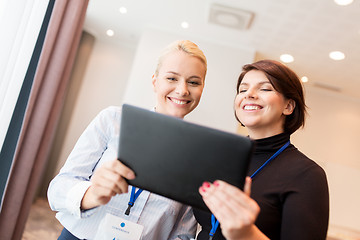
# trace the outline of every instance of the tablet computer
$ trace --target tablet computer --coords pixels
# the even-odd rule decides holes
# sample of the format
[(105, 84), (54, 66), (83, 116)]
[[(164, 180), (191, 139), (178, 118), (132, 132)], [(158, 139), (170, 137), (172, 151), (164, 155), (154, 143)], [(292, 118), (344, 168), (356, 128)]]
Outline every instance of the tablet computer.
[(198, 191), (204, 181), (212, 182), (216, 180), (223, 180), (242, 189), (244, 184), (253, 147), (253, 142), (247, 137), (199, 125), (177, 118), (127, 104), (123, 104), (122, 109), (118, 159), (133, 170), (137, 177), (133, 180), (128, 180), (129, 184), (169, 198), (205, 211), (209, 211)]

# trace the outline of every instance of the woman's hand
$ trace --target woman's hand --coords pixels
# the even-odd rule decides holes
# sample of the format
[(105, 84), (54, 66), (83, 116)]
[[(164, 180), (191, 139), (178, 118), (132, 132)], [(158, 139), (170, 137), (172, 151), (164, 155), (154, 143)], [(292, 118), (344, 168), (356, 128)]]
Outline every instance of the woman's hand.
[(134, 179), (135, 175), (133, 171), (120, 162), (120, 161), (116, 159), (105, 163), (96, 170), (90, 181), (92, 184), (85, 193), (81, 203), (81, 208), (82, 210), (93, 208), (108, 203), (111, 199), (111, 198), (117, 194), (126, 193), (128, 190), (128, 185), (124, 178), (130, 179)]
[(251, 178), (247, 177), (243, 191), (234, 186), (222, 181), (216, 181), (212, 184), (205, 182), (199, 189), (199, 191), (202, 196), (205, 203), (219, 222), (224, 237), (229, 240), (248, 239), (268, 239), (265, 235), (261, 233), (254, 223), (260, 211), (258, 204), (250, 197), (251, 187)]

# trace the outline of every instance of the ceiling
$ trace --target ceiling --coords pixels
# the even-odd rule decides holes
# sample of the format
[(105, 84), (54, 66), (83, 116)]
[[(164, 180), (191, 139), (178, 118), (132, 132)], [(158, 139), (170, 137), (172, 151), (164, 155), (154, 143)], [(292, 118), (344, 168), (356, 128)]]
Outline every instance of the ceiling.
[[(135, 46), (139, 40), (142, 32), (149, 27), (186, 35), (191, 39), (191, 36), (220, 44), (224, 44), (236, 47), (249, 47), (255, 49), (259, 58), (266, 58), (279, 60), (279, 56), (284, 53), (291, 54), (296, 61), (287, 64), (300, 76), (307, 76), (310, 80), (305, 84), (333, 92), (337, 92), (357, 101), (360, 100), (360, 0), (356, 0), (348, 6), (339, 6), (332, 0), (105, 0), (90, 0), (84, 28), (100, 39), (110, 38), (104, 33), (109, 29), (114, 30), (115, 35), (110, 39)], [(230, 11), (240, 9), (253, 14), (248, 28), (242, 29), (215, 24), (209, 21), (210, 11), (214, 4), (230, 7)], [(332, 51), (342, 51), (345, 55), (345, 59), (340, 61), (331, 60), (328, 54)], [(235, 18), (221, 15), (219, 19), (222, 23), (226, 20), (228, 24), (235, 24)], [(121, 14), (118, 9), (123, 6), (127, 8), (127, 14)], [(184, 29), (180, 26), (183, 21), (189, 22), (189, 28)]]

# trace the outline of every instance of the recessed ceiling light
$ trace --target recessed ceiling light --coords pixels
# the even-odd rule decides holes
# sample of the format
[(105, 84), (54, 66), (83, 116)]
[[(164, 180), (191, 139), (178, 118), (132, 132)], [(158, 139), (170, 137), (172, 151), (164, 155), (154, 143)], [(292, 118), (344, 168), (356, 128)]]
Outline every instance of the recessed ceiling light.
[(181, 27), (185, 29), (189, 28), (189, 23), (185, 21), (181, 23)]
[(329, 57), (334, 60), (343, 60), (345, 58), (345, 54), (339, 51), (333, 51), (329, 53)]
[(341, 6), (345, 6), (350, 4), (354, 1), (352, 0), (334, 0), (335, 3)]
[(304, 83), (308, 82), (309, 78), (308, 80), (308, 77), (304, 76), (302, 78), (301, 76), (301, 81)]
[(114, 31), (110, 29), (109, 28), (106, 32), (107, 35), (111, 37), (112, 36), (114, 36)]
[(292, 55), (288, 54), (282, 54), (280, 57), (280, 59), (282, 62), (289, 63), (294, 61), (294, 57)]
[(121, 7), (120, 6), (119, 11), (121, 14), (126, 14), (127, 12), (127, 8), (123, 7)]

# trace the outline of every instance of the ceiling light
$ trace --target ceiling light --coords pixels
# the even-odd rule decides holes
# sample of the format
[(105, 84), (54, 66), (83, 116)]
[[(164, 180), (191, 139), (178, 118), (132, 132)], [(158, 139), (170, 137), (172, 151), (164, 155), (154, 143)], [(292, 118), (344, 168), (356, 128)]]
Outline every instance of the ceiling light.
[(304, 76), (302, 78), (301, 76), (301, 81), (304, 83), (308, 82), (308, 77)]
[(282, 62), (289, 63), (294, 61), (294, 57), (292, 55), (288, 54), (282, 54), (280, 57), (280, 59)]
[(341, 6), (345, 6), (350, 4), (354, 1), (352, 0), (334, 0), (335, 3)]
[(329, 53), (329, 57), (334, 60), (343, 60), (345, 58), (345, 54), (339, 51), (333, 51)]
[(127, 8), (123, 7), (121, 7), (120, 6), (119, 11), (121, 14), (126, 14), (127, 12)]
[(109, 28), (106, 32), (107, 35), (111, 37), (112, 36), (114, 36), (114, 31), (110, 29)]
[(181, 27), (185, 29), (187, 29), (189, 27), (189, 23), (185, 21), (181, 23)]

